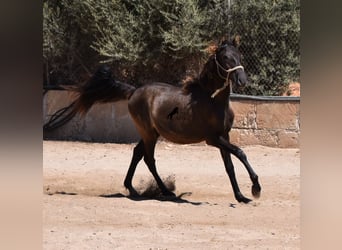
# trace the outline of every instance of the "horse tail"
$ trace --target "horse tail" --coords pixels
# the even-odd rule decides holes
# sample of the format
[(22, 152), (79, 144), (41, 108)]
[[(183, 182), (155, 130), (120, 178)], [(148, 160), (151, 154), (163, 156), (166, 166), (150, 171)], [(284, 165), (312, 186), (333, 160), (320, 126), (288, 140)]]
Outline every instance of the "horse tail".
[(118, 81), (113, 78), (112, 73), (109, 67), (104, 65), (99, 67), (92, 77), (82, 86), (77, 87), (63, 86), (65, 90), (66, 89), (71, 91), (76, 92), (76, 99), (70, 105), (59, 110), (53, 114), (48, 122), (44, 126), (44, 131), (50, 131), (63, 125), (69, 121), (77, 114), (85, 115), (89, 110), (95, 103), (103, 103), (114, 102), (122, 100), (129, 99), (136, 89), (135, 87), (128, 84), (124, 83)]
[(134, 86), (118, 81), (113, 78), (112, 73), (109, 67), (104, 65), (99, 67), (95, 73), (86, 84), (75, 89), (78, 94), (78, 98), (76, 99), (75, 104), (73, 108), (78, 113), (84, 114), (88, 112), (91, 107), (96, 103), (100, 103), (117, 102), (117, 101), (129, 99), (130, 97), (136, 89)]

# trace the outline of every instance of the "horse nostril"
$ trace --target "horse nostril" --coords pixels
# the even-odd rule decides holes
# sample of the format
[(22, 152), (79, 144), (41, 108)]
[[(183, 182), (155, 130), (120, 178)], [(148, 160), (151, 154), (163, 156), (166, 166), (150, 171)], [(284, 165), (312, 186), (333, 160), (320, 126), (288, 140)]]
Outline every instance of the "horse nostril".
[(245, 86), (247, 84), (247, 80), (246, 79), (240, 80), (242, 79), (238, 78), (238, 85), (241, 86)]

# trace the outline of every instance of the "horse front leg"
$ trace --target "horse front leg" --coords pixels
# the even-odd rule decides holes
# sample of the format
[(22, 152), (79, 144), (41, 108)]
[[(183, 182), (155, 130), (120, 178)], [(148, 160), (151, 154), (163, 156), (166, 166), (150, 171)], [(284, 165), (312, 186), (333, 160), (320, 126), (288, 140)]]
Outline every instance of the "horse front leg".
[(225, 150), (221, 149), (220, 150), (220, 151), (222, 158), (224, 162), (225, 168), (230, 180), (233, 190), (235, 198), (238, 202), (242, 202), (247, 203), (253, 200), (247, 198), (243, 195), (242, 194), (240, 190), (237, 182), (235, 173), (234, 166), (231, 159), (231, 154)]
[(224, 147), (228, 148), (231, 153), (235, 156), (242, 162), (246, 169), (253, 184), (251, 190), (252, 194), (255, 198), (259, 198), (260, 197), (261, 187), (259, 183), (257, 174), (255, 172), (249, 163), (246, 155), (242, 149), (232, 144), (227, 140), (226, 140), (222, 137), (220, 137), (219, 140), (222, 145), (224, 145)]
[(260, 197), (261, 187), (259, 183), (257, 174), (255, 172), (252, 168), (247, 159), (246, 155), (242, 149), (232, 144), (227, 140), (222, 137), (219, 138), (219, 143), (222, 145), (242, 162), (246, 169), (253, 184), (251, 190), (252, 194), (255, 198), (259, 198)]
[(258, 177), (248, 162), (246, 154), (238, 147), (234, 145), (229, 142), (229, 137), (223, 138), (221, 135), (220, 137), (213, 139), (207, 141), (208, 144), (219, 148), (220, 149), (222, 158), (223, 158), (227, 173), (228, 173), (234, 191), (235, 197), (239, 202), (243, 202), (247, 203), (251, 201), (251, 200), (243, 196), (240, 191), (236, 180), (234, 168), (230, 155), (231, 153), (235, 156), (243, 163), (247, 170), (251, 180), (253, 184), (252, 187), (252, 195), (257, 199), (260, 195), (261, 187), (258, 180)]

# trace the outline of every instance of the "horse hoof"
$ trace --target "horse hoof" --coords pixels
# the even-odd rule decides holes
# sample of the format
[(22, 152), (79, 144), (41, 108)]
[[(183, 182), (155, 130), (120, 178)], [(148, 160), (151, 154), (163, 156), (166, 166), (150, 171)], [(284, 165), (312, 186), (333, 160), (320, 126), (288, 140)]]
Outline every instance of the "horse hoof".
[(167, 192), (163, 192), (163, 196), (169, 197), (172, 198), (177, 196), (172, 192), (170, 191), (165, 191)]
[(129, 197), (134, 197), (132, 198), (140, 197), (140, 195), (134, 188), (130, 188), (129, 191)]
[(253, 197), (258, 198), (260, 197), (261, 188), (259, 184), (256, 184), (252, 185), (252, 191), (251, 189)]
[(241, 202), (246, 203), (246, 204), (252, 201), (252, 200), (243, 196), (236, 199), (238, 200), (236, 201)]

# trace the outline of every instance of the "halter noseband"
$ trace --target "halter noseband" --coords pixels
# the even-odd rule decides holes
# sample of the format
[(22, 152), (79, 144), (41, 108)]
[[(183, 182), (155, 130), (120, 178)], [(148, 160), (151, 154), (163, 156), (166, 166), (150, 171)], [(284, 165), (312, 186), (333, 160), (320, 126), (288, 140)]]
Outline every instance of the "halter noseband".
[[(217, 60), (216, 57), (216, 53), (214, 57), (217, 68), (217, 72), (220, 78), (224, 79), (225, 81), (224, 85), (220, 88), (215, 91), (211, 96), (211, 98), (215, 98), (216, 96), (217, 95), (222, 91), (228, 86), (229, 86), (229, 74), (234, 71), (238, 69), (240, 69), (244, 70), (243, 66), (239, 65), (229, 69), (225, 69)], [(221, 74), (219, 68), (227, 73), (227, 76), (225, 77)]]

